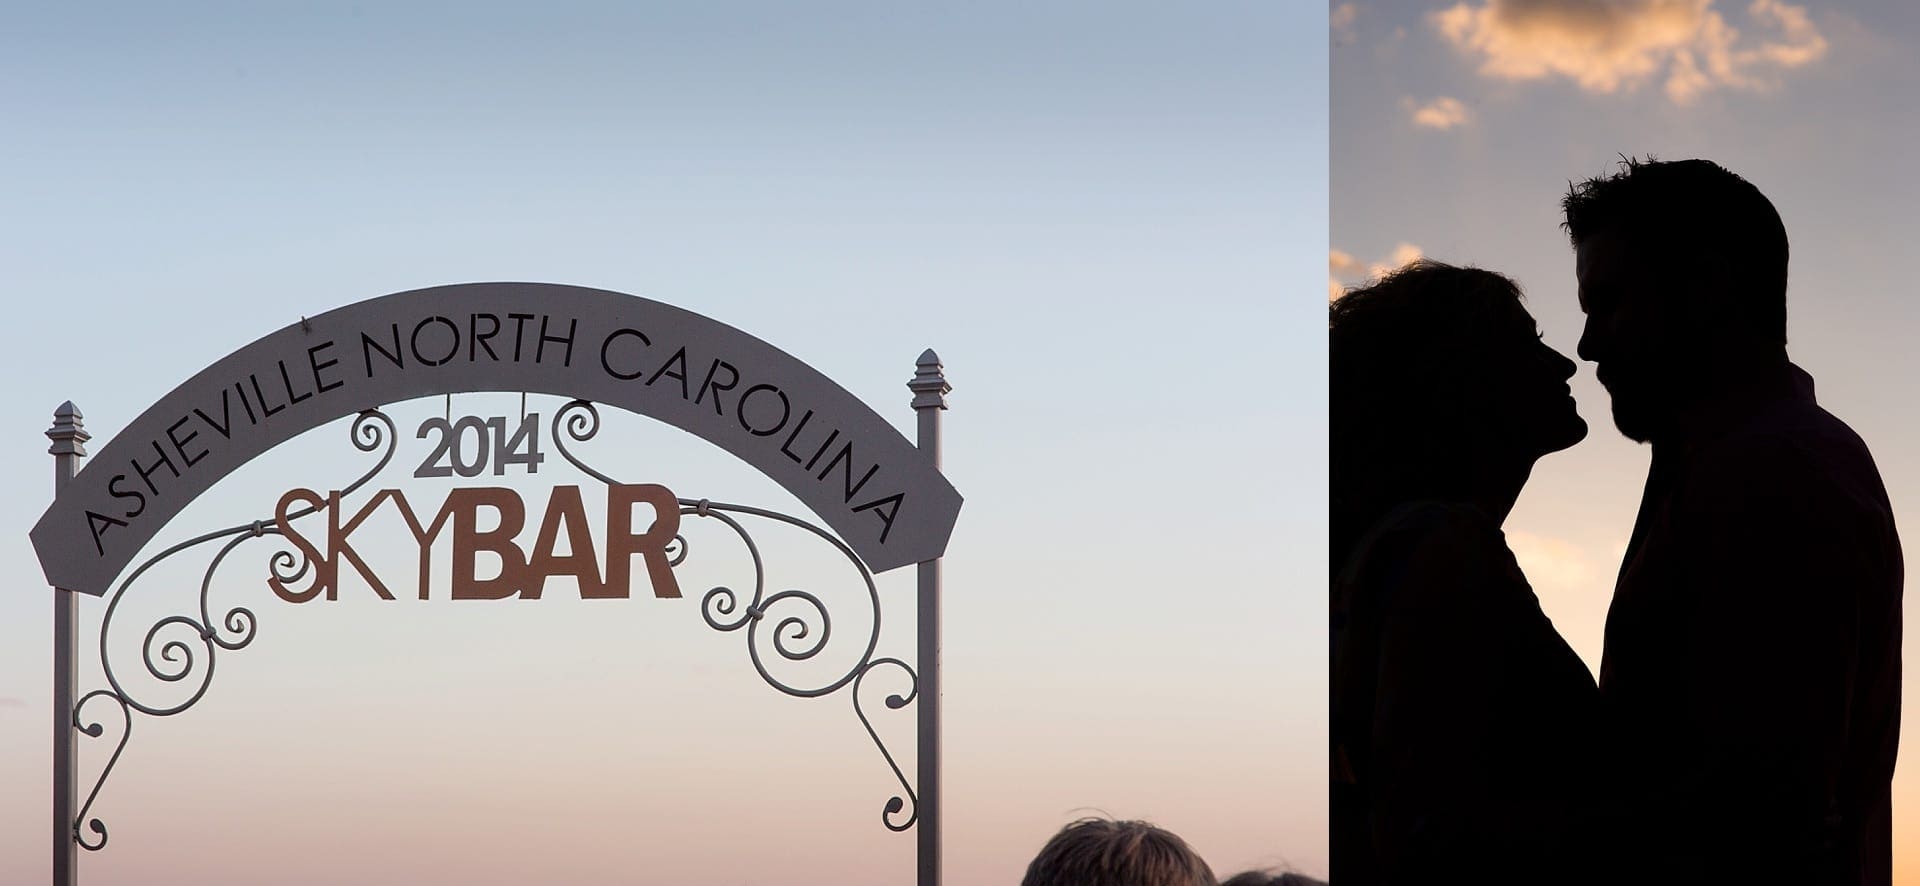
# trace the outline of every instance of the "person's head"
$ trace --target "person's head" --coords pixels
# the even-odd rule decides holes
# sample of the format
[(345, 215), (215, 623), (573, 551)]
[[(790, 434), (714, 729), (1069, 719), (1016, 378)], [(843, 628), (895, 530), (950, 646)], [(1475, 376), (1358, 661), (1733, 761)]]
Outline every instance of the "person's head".
[(1598, 376), (1610, 394), (1616, 424), (1625, 436), (1644, 442), (1669, 432), (1682, 411), (1758, 366), (1785, 360), (1788, 241), (1776, 208), (1750, 182), (1705, 159), (1663, 162), (1623, 159), (1618, 172), (1572, 185), (1563, 201), (1564, 224), (1575, 251), (1580, 304), (1588, 319), (1577, 352), (1598, 366)]
[(1421, 498), (1472, 499), (1487, 476), (1529, 468), (1540, 456), (1572, 446), (1587, 434), (1566, 385), (1577, 366), (1543, 342), (1514, 281), (1495, 272), (1421, 260), (1341, 297), (1330, 306), (1330, 470), (1335, 508), (1363, 521), (1395, 503)]
[(1085, 818), (1068, 824), (1048, 841), (1028, 867), (1020, 886), (1218, 886), (1208, 865), (1178, 836), (1142, 821), (1119, 821), (1103, 818)]
[(1291, 872), (1276, 872), (1260, 870), (1250, 870), (1235, 875), (1221, 882), (1220, 886), (1328, 886), (1325, 882)]

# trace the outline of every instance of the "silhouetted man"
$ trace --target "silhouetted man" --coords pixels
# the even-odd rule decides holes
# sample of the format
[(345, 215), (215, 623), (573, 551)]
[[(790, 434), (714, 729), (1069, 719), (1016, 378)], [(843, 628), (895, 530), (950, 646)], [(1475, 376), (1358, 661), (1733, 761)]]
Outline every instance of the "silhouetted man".
[(1599, 685), (1611, 759), (1619, 854), (1636, 882), (1883, 884), (1890, 883), (1890, 786), (1898, 731), (1902, 562), (1890, 506), (1868, 449), (1848, 426), (1815, 404), (1811, 377), (1788, 361), (1785, 349), (1786, 234), (1774, 206), (1747, 181), (1707, 161), (1627, 162), (1617, 174), (1575, 185), (1563, 201), (1586, 323), (1578, 354), (1596, 363), (1621, 433), (1652, 446), (1652, 466), (1609, 614)]

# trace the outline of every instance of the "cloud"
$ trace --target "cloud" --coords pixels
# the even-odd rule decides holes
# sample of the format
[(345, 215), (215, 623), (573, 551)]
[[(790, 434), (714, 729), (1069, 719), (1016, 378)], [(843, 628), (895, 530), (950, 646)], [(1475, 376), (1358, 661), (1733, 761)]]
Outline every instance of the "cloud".
[[(1467, 108), (1463, 103), (1454, 98), (1442, 96), (1412, 109), (1412, 121), (1417, 126), (1443, 131), (1466, 123), (1469, 117)], [(1409, 98), (1407, 105), (1412, 108), (1413, 102)]]
[[(1363, 262), (1351, 254), (1338, 249), (1330, 249), (1330, 263), (1329, 300), (1336, 300), (1345, 293), (1346, 286), (1382, 276), (1422, 257), (1424, 253), (1419, 246), (1403, 242), (1397, 245), (1387, 258), (1371, 263)], [(1351, 283), (1342, 283), (1343, 277)]]
[(1541, 591), (1591, 591), (1602, 584), (1605, 575), (1597, 558), (1578, 545), (1559, 539), (1518, 531), (1508, 531), (1506, 535), (1509, 546), (1531, 584)]
[(1359, 11), (1357, 3), (1348, 2), (1335, 5), (1330, 11), (1329, 20), (1334, 45), (1351, 45), (1355, 39), (1354, 25)]
[(1331, 249), (1330, 254), (1330, 272), (1336, 275), (1345, 274), (1349, 275), (1359, 273), (1366, 266), (1352, 255), (1337, 249)]
[(1330, 249), (1330, 260), (1329, 301), (1337, 300), (1344, 292), (1345, 286), (1338, 277), (1355, 275), (1365, 266), (1350, 254), (1337, 249)]
[(1615, 580), (1627, 543), (1621, 539), (1608, 544), (1584, 545), (1558, 538), (1509, 529), (1503, 534), (1525, 577), (1564, 638), (1590, 667), (1597, 669), (1603, 650), (1604, 626)]
[(1378, 277), (1394, 271), (1423, 257), (1424, 253), (1421, 248), (1409, 243), (1402, 242), (1397, 245), (1386, 261), (1373, 263), (1369, 269), (1369, 276)]
[(1775, 0), (1754, 0), (1745, 9), (1747, 19), (1768, 36), (1748, 39), (1714, 8), (1715, 0), (1484, 0), (1478, 5), (1465, 1), (1431, 14), (1430, 21), (1443, 38), (1457, 49), (1480, 59), (1480, 73), (1497, 79), (1528, 81), (1564, 76), (1593, 94), (1631, 92), (1649, 81), (1660, 80), (1670, 101), (1684, 105), (1711, 90), (1723, 87), (1759, 91), (1775, 88), (1774, 74), (1806, 66), (1825, 56), (1829, 45), (1802, 7)]

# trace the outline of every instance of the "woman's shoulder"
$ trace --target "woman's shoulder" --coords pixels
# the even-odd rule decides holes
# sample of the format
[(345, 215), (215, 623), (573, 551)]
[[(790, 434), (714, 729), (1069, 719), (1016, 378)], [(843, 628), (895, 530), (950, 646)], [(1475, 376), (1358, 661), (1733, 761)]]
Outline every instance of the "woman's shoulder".
[(1418, 500), (1401, 504), (1384, 515), (1377, 524), (1383, 534), (1415, 535), (1428, 534), (1448, 534), (1460, 537), (1498, 535), (1498, 528), (1489, 517), (1477, 508), (1467, 504), (1437, 500)]
[(1488, 618), (1488, 607), (1503, 609), (1532, 597), (1497, 524), (1476, 507), (1441, 501), (1420, 501), (1403, 504), (1381, 518), (1353, 550), (1347, 563), (1334, 579), (1334, 604), (1337, 610), (1391, 610), (1405, 617), (1446, 620)]
[(1435, 500), (1421, 500), (1402, 504), (1382, 516), (1354, 548), (1348, 572), (1355, 573), (1385, 564), (1411, 565), (1425, 561), (1464, 563), (1487, 559), (1500, 560), (1506, 551), (1504, 537), (1497, 524), (1481, 511), (1469, 505)]

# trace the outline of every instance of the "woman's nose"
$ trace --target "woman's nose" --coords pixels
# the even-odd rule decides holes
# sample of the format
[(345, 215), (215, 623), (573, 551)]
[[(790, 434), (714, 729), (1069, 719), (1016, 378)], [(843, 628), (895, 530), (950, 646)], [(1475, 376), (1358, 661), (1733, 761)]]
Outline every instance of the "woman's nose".
[(1578, 364), (1554, 349), (1553, 356), (1563, 381), (1571, 379), (1577, 372)]

